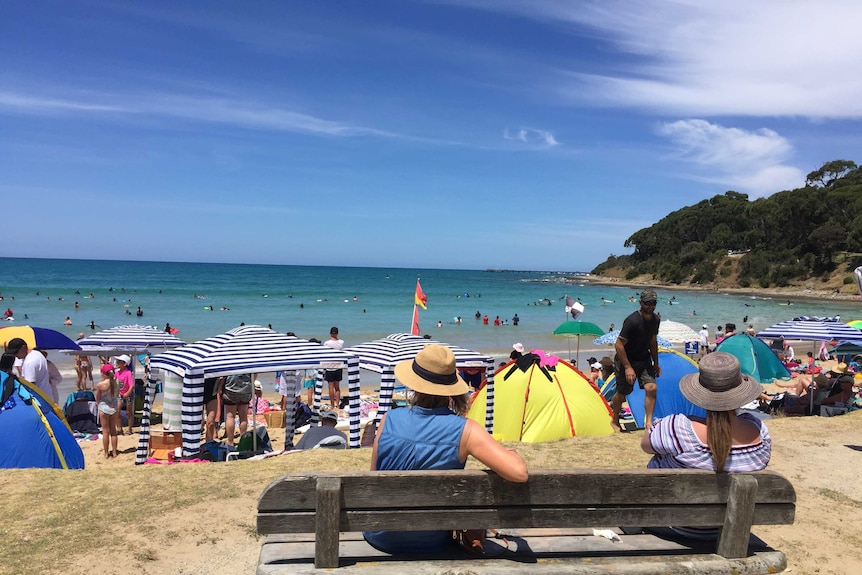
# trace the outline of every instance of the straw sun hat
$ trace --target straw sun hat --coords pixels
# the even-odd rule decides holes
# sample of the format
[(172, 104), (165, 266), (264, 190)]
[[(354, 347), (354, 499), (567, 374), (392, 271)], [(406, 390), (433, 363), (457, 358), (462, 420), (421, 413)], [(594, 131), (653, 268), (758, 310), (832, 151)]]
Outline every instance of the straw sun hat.
[(750, 376), (741, 374), (738, 358), (726, 352), (714, 352), (702, 358), (699, 364), (699, 372), (686, 375), (680, 380), (679, 386), (683, 395), (694, 404), (710, 411), (731, 411), (756, 399), (762, 392), (761, 384)]
[(395, 368), (395, 375), (405, 386), (417, 392), (437, 396), (456, 396), (465, 394), (469, 391), (469, 387), (457, 373), (455, 358), (451, 349), (441, 345), (431, 344), (426, 346), (416, 355), (415, 359), (403, 361), (397, 364)]

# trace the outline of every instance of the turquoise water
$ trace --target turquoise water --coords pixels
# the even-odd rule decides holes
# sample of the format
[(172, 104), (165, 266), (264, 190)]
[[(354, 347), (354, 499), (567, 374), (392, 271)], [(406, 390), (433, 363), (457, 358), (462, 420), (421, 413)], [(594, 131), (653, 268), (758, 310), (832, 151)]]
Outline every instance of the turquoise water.
[[(492, 272), (477, 270), (445, 270), (145, 262), (0, 258), (4, 272), (0, 284), (4, 306), (14, 309), (15, 325), (50, 327), (75, 338), (79, 332), (90, 334), (90, 320), (101, 329), (134, 322), (163, 327), (167, 322), (180, 330), (178, 336), (189, 342), (214, 335), (244, 323), (268, 325), (281, 332), (292, 331), (301, 337), (325, 340), (332, 325), (338, 326), (347, 346), (410, 329), (416, 281), (419, 277), (428, 301), (428, 310), (420, 310), (420, 330), (436, 339), (489, 353), (507, 356), (514, 342), (567, 355), (574, 355), (578, 342), (551, 334), (566, 318), (562, 299), (567, 294), (586, 304), (581, 318), (607, 330), (612, 322), (619, 328), (625, 316), (637, 307), (628, 300), (636, 291), (625, 287), (590, 286), (586, 278), (569, 284), (559, 272)], [(796, 301), (789, 307), (784, 300), (699, 292), (658, 290), (662, 318), (682, 322), (698, 330), (703, 322), (710, 326), (711, 334), (719, 323), (735, 322), (740, 329), (752, 322), (757, 330), (796, 316), (841, 316), (844, 321), (862, 317), (860, 302)], [(591, 337), (580, 341), (581, 354), (610, 351), (610, 347), (593, 346)], [(498, 315), (510, 322), (509, 326), (493, 327), (493, 318)], [(491, 318), (487, 326), (474, 317), (477, 311)], [(510, 324), (515, 312), (520, 316), (520, 326)], [(134, 315), (139, 305), (145, 314), (140, 319)], [(62, 325), (68, 315), (74, 325)], [(668, 304), (672, 296), (679, 304)]]

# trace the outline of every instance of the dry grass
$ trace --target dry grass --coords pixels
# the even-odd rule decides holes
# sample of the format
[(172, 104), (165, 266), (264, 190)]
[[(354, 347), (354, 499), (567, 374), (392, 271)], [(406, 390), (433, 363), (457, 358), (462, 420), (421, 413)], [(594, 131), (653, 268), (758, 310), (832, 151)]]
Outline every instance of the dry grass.
[[(45, 470), (7, 470), (0, 473), (0, 492), (3, 496), (5, 519), (0, 527), (0, 573), (56, 573), (81, 572), (118, 573), (252, 573), (260, 545), (253, 525), (257, 496), (274, 479), (285, 472), (317, 470), (363, 470), (369, 467), (370, 449), (353, 450), (297, 453), (258, 462), (170, 466), (92, 465), (80, 472)], [(857, 560), (851, 547), (840, 543), (839, 530), (857, 539), (862, 530), (860, 483), (855, 475), (862, 461), (862, 412), (834, 418), (779, 418), (769, 423), (774, 443), (772, 468), (790, 478), (797, 490), (799, 502), (796, 525), (758, 528), (758, 535), (787, 553), (795, 573), (848, 573)], [(641, 432), (603, 437), (586, 437), (540, 444), (513, 444), (525, 458), (530, 468), (643, 468), (649, 458), (639, 449)], [(820, 552), (811, 554), (811, 533), (824, 540)], [(471, 459), (469, 467), (482, 467)]]

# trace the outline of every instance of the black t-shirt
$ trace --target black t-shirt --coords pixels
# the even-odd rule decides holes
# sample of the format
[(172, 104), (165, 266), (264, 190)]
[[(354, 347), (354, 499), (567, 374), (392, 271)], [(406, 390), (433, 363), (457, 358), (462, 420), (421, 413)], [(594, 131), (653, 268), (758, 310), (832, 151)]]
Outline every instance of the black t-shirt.
[(651, 360), (650, 347), (652, 337), (658, 333), (660, 321), (657, 315), (654, 313), (650, 320), (645, 320), (639, 311), (635, 311), (628, 316), (624, 321), (619, 336), (619, 338), (624, 340), (624, 345), (629, 362), (645, 362)]

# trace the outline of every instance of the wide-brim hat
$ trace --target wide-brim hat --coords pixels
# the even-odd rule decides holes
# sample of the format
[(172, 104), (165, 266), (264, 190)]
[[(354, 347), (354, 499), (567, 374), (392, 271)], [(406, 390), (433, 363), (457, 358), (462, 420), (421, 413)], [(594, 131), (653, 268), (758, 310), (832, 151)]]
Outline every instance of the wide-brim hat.
[(734, 410), (758, 398), (763, 391), (760, 382), (750, 376), (741, 373), (738, 358), (726, 352), (714, 352), (701, 359), (698, 372), (683, 376), (679, 384), (680, 390), (685, 397), (694, 404), (710, 411), (729, 411)]
[(455, 357), (451, 349), (445, 346), (436, 344), (428, 344), (413, 359), (400, 362), (395, 367), (395, 375), (405, 386), (417, 392), (437, 396), (458, 396), (468, 393), (470, 388), (457, 373)]
[(837, 374), (846, 374), (847, 372), (848, 367), (846, 363), (841, 362), (836, 365), (836, 366), (829, 370), (830, 371)]

